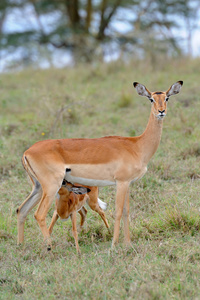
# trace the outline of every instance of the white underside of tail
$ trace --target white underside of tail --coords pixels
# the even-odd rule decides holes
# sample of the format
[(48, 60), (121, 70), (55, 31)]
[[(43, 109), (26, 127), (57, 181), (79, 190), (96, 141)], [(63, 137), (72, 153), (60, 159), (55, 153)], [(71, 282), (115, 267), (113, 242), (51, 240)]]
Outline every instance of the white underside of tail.
[(107, 203), (104, 202), (98, 198), (98, 203), (101, 209), (103, 209), (105, 211), (107, 208)]

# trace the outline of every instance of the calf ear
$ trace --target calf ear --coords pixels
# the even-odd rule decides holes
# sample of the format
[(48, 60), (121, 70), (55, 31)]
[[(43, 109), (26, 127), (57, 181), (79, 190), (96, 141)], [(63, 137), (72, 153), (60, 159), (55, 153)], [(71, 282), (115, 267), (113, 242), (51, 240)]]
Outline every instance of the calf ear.
[(181, 88), (183, 84), (183, 81), (178, 81), (172, 85), (166, 92), (166, 96), (169, 97), (171, 96), (179, 93)]
[(137, 82), (133, 82), (133, 86), (135, 87), (138, 94), (142, 96), (144, 96), (150, 98), (151, 96), (151, 92), (143, 85)]

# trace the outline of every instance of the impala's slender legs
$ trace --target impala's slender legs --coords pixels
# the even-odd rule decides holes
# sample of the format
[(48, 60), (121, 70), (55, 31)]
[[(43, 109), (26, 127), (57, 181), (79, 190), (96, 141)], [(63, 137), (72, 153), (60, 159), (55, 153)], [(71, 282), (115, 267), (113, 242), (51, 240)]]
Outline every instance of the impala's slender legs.
[(96, 203), (90, 202), (88, 199), (88, 204), (92, 210), (96, 211), (100, 216), (104, 222), (110, 234), (110, 232), (109, 225), (105, 216), (105, 214), (101, 208), (99, 207), (98, 203)]
[(88, 198), (87, 202), (91, 209), (97, 212), (100, 216), (104, 222), (110, 234), (109, 224), (108, 223), (104, 212), (99, 205), (97, 201), (98, 197), (98, 189), (94, 190), (96, 191), (92, 191), (88, 193), (89, 197), (89, 200)]
[(49, 234), (51, 235), (53, 228), (55, 224), (59, 217), (56, 210), (55, 210), (52, 218), (51, 223), (48, 229), (49, 230)]
[(38, 181), (34, 178), (30, 177), (32, 182), (33, 182), (33, 188), (31, 193), (27, 198), (20, 206), (17, 210), (17, 218), (18, 236), (18, 240), (17, 242), (18, 244), (23, 243), (24, 239), (24, 225), (27, 215), (30, 211), (33, 208), (38, 204), (42, 196), (42, 190), (41, 186)]
[[(51, 243), (50, 234), (46, 224), (46, 216), (49, 210), (51, 205), (54, 200), (55, 196), (61, 185), (62, 181), (62, 180), (58, 183), (60, 184), (56, 184), (52, 181), (48, 181), (47, 179), (48, 186), (48, 190), (47, 188), (43, 186), (43, 195), (38, 207), (37, 211), (35, 213), (35, 219), (37, 220), (39, 227), (40, 227), (44, 237), (44, 239), (47, 243), (47, 249), (50, 250), (51, 250)], [(51, 182), (52, 182), (52, 184), (48, 184)]]
[(123, 209), (123, 213), (122, 218), (123, 216), (124, 230), (125, 242), (128, 246), (129, 245), (131, 244), (129, 228), (129, 190), (128, 190), (125, 200)]
[(81, 217), (80, 225), (81, 229), (85, 221), (87, 213), (87, 209), (83, 206), (78, 212), (79, 213)]
[[(167, 113), (167, 102), (170, 97), (180, 92), (183, 81), (177, 81), (165, 92), (151, 92), (143, 85), (137, 82), (133, 83), (139, 95), (147, 97), (151, 102), (151, 112), (147, 126), (143, 134), (137, 137), (126, 137), (112, 136), (96, 139), (68, 139), (44, 140), (36, 143), (23, 153), (22, 163), (25, 169), (30, 176), (34, 186), (32, 193), (18, 209), (18, 242), (22, 242), (24, 237), (23, 231), (25, 219), (28, 213), (39, 201), (40, 197), (42, 197), (37, 211), (35, 216), (45, 238), (50, 242), (50, 233), (52, 229), (48, 230), (46, 224), (46, 216), (55, 195), (61, 186), (64, 178), (72, 182), (77, 179), (77, 184), (90, 185), (114, 185), (117, 180), (117, 193), (115, 205), (116, 214), (112, 247), (118, 242), (119, 236), (120, 221), (123, 213), (125, 239), (126, 243), (130, 243), (129, 224), (128, 216), (129, 214), (129, 198), (127, 195), (130, 181), (134, 181), (139, 179), (144, 175), (147, 170), (147, 165), (157, 149), (159, 145), (162, 131), (163, 119)], [(108, 225), (103, 212), (90, 199), (91, 208), (99, 213), (108, 228)], [(84, 221), (84, 213), (82, 213), (81, 225)]]
[[(115, 245), (118, 241), (119, 237), (120, 221), (122, 216), (125, 200), (128, 192), (129, 184), (128, 182), (119, 182), (118, 180), (117, 185), (117, 190), (115, 206), (115, 219), (114, 230), (114, 234), (113, 238), (112, 247), (116, 246)], [(129, 228), (127, 228), (127, 222), (125, 222), (126, 224), (126, 234), (128, 230), (129, 232)], [(129, 200), (127, 197), (127, 201)]]
[(72, 231), (75, 241), (77, 253), (81, 254), (80, 253), (80, 251), (78, 243), (78, 236), (76, 224), (76, 217), (77, 215), (75, 210), (71, 215), (70, 218), (71, 216), (72, 226)]
[[(79, 213), (81, 217), (80, 225), (81, 229), (85, 221), (87, 213), (87, 209), (83, 206), (78, 212)], [(59, 215), (58, 215), (56, 210), (55, 210), (53, 215), (52, 218), (51, 223), (48, 229), (49, 230), (49, 234), (51, 235), (53, 230), (53, 228), (55, 224), (59, 217)]]

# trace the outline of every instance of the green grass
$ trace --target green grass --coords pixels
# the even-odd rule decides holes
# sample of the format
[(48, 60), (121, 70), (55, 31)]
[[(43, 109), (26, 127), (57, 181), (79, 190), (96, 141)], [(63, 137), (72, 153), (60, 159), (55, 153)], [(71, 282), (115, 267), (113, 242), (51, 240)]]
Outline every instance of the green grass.
[[(132, 61), (128, 66), (119, 61), (107, 65), (79, 66), (73, 69), (36, 71), (31, 69), (20, 73), (1, 75), (0, 80), (1, 93), (0, 98), (1, 113), (0, 118), (0, 183), (1, 188), (0, 209), (0, 299), (53, 299), (57, 298), (68, 299), (200, 299), (200, 214), (199, 210), (200, 158), (200, 117), (199, 84), (198, 80), (200, 65), (200, 60), (180, 60), (162, 61), (153, 67), (144, 61)], [(52, 253), (47, 252), (44, 246), (42, 235), (33, 216), (35, 209), (28, 216), (25, 226), (25, 244), (19, 248), (16, 244), (17, 226), (16, 209), (31, 191), (31, 187), (21, 164), (21, 157), (24, 151), (36, 141), (49, 138), (96, 137), (107, 135), (116, 135), (133, 136), (141, 134), (146, 126), (150, 111), (150, 103), (146, 98), (138, 96), (132, 86), (133, 81), (141, 82), (151, 90), (165, 90), (177, 80), (183, 80), (184, 84), (180, 94), (169, 99), (167, 116), (164, 122), (162, 139), (158, 150), (149, 164), (147, 174), (138, 182), (131, 185), (130, 192), (130, 229), (133, 248), (127, 249), (123, 246), (123, 228), (121, 228), (119, 245), (112, 252), (110, 248), (112, 239), (98, 215), (89, 210), (83, 232), (79, 233), (79, 243), (82, 253), (81, 257), (77, 257), (69, 220), (64, 223), (58, 221), (54, 228), (52, 239), (53, 243)], [(115, 187), (100, 188), (100, 198), (109, 204), (106, 214), (112, 233), (114, 226)], [(47, 216), (48, 225), (54, 209), (53, 205)]]

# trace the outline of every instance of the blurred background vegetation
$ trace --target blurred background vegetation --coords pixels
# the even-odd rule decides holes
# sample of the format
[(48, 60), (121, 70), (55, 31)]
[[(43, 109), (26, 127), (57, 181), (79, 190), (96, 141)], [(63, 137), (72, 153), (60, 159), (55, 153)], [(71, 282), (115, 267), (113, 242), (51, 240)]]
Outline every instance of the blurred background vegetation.
[[(200, 57), (193, 57), (200, 54), (199, 24), (200, 0), (145, 0), (141, 1), (120, 0), (0, 0), (0, 71), (5, 73), (0, 75), (0, 195), (0, 299), (136, 299), (200, 299), (200, 208), (199, 204), (200, 156), (200, 118), (199, 83)], [(112, 239), (97, 214), (89, 210), (84, 231), (79, 233), (79, 243), (82, 254), (81, 258), (77, 256), (70, 222), (57, 222), (53, 234), (53, 252), (48, 254), (42, 242), (43, 238), (34, 217), (34, 208), (28, 216), (25, 225), (25, 244), (21, 247), (16, 246), (17, 226), (16, 210), (30, 192), (31, 187), (21, 163), (21, 158), (24, 151), (39, 140), (55, 138), (91, 138), (109, 135), (136, 136), (144, 131), (149, 115), (151, 104), (146, 98), (137, 96), (132, 84), (133, 80), (143, 83), (152, 91), (168, 89), (176, 80), (184, 80), (182, 92), (170, 99), (161, 142), (158, 150), (149, 164), (147, 174), (139, 181), (130, 186), (130, 231), (133, 248), (127, 250), (123, 246), (123, 230), (120, 231), (120, 244), (115, 251), (109, 251)], [(115, 186), (100, 188), (100, 198), (108, 204), (106, 214), (112, 233), (114, 229)], [(54, 209), (53, 204), (46, 219), (49, 225)], [(72, 67), (57, 69), (66, 66)]]
[(90, 63), (98, 60), (107, 61), (119, 58), (126, 60), (136, 57), (140, 59), (149, 58), (151, 62), (155, 64), (158, 54), (173, 57), (181, 54), (191, 56), (193, 52), (198, 53), (197, 49), (193, 49), (193, 35), (199, 28), (200, 0), (142, 0), (28, 0), (0, 0), (0, 70), (18, 69), (31, 66), (44, 68), (54, 66), (74, 65), (80, 62)]

